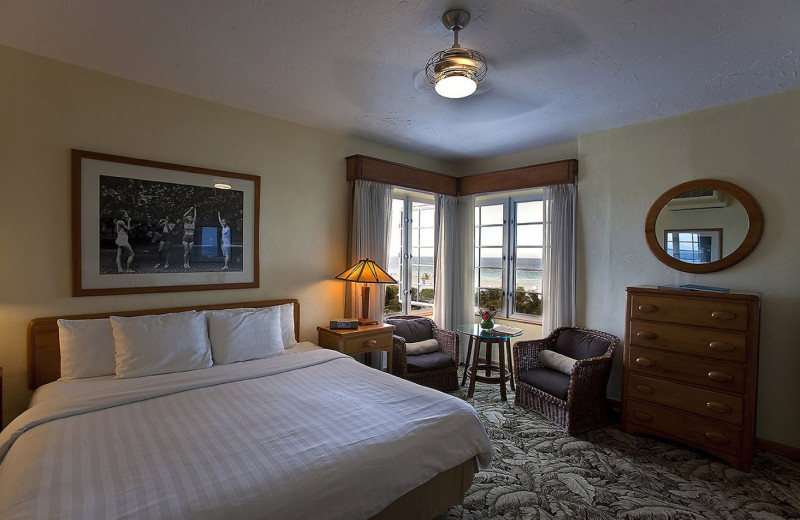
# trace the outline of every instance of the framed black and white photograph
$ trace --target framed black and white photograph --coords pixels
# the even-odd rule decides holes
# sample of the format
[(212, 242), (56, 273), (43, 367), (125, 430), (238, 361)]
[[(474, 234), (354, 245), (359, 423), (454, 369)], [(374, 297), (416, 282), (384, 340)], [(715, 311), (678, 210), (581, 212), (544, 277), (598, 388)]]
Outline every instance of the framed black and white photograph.
[(260, 176), (173, 164), (72, 149), (72, 224), (73, 296), (223, 289), (259, 287), (258, 229), (259, 217)]

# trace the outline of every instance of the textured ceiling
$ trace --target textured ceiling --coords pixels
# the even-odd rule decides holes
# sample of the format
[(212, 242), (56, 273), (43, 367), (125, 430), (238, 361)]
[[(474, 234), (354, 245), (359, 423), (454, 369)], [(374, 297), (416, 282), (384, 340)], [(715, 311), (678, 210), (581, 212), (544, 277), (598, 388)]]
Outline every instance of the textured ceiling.
[[(439, 159), (457, 161), (493, 156), (573, 140), (581, 133), (632, 124), (800, 87), (800, 0), (509, 0), (505, 1), (385, 0), (268, 1), (264, 0), (3, 0), (0, 4), (0, 44), (118, 76), (275, 117), (374, 141)], [(457, 100), (441, 99), (424, 80), (423, 68), (430, 53), (450, 47), (452, 36), (439, 21), (444, 11), (455, 7), (469, 9), (473, 20), (460, 36), (461, 45), (481, 51), (490, 63), (487, 78), (473, 97)]]

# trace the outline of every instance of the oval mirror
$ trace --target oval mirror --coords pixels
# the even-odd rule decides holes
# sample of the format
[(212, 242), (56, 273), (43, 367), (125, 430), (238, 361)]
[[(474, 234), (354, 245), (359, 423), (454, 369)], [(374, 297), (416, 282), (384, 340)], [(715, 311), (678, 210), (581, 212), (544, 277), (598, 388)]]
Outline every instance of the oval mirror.
[(748, 192), (736, 185), (725, 181), (709, 179), (703, 179), (683, 183), (667, 191), (653, 203), (646, 217), (645, 232), (649, 248), (660, 261), (677, 270), (692, 273), (708, 273), (728, 268), (745, 258), (758, 245), (763, 229), (763, 214), (757, 202)]

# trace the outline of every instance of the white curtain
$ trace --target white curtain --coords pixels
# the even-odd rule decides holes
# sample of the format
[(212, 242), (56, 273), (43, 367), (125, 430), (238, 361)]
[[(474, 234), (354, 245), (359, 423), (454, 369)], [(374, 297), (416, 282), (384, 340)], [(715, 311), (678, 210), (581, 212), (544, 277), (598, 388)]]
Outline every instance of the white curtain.
[[(454, 331), (460, 325), (474, 322), (474, 222), (475, 196), (456, 197), (441, 195), (436, 196), (436, 264), (434, 314), (434, 319), (440, 327)], [(462, 361), (466, 354), (463, 347), (461, 353)]]
[(544, 187), (544, 240), (543, 263), (543, 337), (558, 327), (565, 326), (575, 326), (576, 240), (576, 207), (577, 187), (572, 183)]
[[(358, 260), (368, 258), (374, 261), (383, 268), (387, 270), (388, 244), (391, 215), (392, 186), (371, 181), (355, 180), (353, 187), (353, 200), (348, 267), (352, 266)], [(361, 318), (361, 289), (363, 284), (347, 282), (345, 309), (348, 316)], [(370, 317), (380, 322), (383, 320), (383, 313), (385, 289), (382, 284), (370, 284), (371, 295), (370, 300)]]

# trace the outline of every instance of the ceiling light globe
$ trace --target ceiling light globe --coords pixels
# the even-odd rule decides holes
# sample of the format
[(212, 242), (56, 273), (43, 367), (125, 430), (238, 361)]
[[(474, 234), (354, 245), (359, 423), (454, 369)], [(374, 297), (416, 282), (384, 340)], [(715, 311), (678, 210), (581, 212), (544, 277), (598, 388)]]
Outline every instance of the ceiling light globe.
[(467, 97), (475, 92), (477, 88), (477, 82), (469, 77), (460, 75), (452, 75), (441, 78), (435, 83), (435, 90), (440, 96), (454, 99)]

